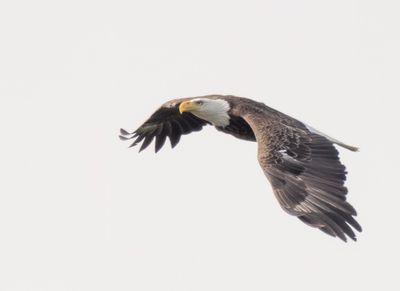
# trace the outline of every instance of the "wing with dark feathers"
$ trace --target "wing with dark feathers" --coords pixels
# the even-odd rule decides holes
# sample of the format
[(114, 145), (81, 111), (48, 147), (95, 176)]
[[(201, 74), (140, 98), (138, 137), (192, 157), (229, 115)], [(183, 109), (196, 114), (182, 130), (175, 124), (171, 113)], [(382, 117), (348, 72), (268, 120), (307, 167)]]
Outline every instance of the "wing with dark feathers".
[(361, 226), (354, 218), (356, 211), (346, 200), (347, 189), (344, 185), (347, 173), (344, 166), (339, 159), (338, 152), (332, 143), (325, 137), (308, 131), (305, 126), (301, 127), (297, 121), (290, 126), (287, 122), (281, 122), (274, 120), (267, 120), (262, 116), (249, 116), (245, 118), (254, 131), (258, 144), (258, 160), (265, 174), (271, 183), (276, 197), (284, 210), (290, 214), (298, 217), (301, 221), (326, 233), (346, 241), (346, 235), (356, 241), (356, 236), (353, 229), (362, 232)]
[(200, 131), (208, 122), (193, 115), (193, 114), (187, 112), (179, 113), (179, 107), (180, 103), (189, 99), (181, 99), (177, 100), (172, 100), (164, 104), (155, 112), (151, 116), (147, 121), (136, 130), (131, 133), (123, 129), (120, 130), (120, 139), (125, 140), (134, 140), (130, 147), (135, 146), (141, 142), (142, 142), (139, 152), (148, 147), (155, 137), (155, 152), (158, 152), (163, 146), (167, 137), (170, 139), (171, 147), (174, 148), (178, 143), (182, 135), (188, 134), (195, 131)]
[(230, 115), (230, 123), (225, 127), (216, 127), (216, 129), (223, 132), (231, 135), (237, 138), (249, 141), (256, 141), (256, 139), (252, 130), (248, 123), (242, 118), (239, 116), (234, 115)]

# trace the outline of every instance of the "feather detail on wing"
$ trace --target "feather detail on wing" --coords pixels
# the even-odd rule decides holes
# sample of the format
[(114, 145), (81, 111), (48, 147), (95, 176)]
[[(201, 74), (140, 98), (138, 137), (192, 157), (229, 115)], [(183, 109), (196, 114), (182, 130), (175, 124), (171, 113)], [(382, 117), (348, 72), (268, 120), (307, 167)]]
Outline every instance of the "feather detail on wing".
[(326, 233), (340, 238), (346, 242), (346, 236), (356, 241), (356, 236), (353, 229), (361, 231), (361, 226), (354, 218), (356, 211), (346, 200), (347, 189), (344, 185), (347, 173), (344, 166), (339, 159), (338, 152), (331, 141), (321, 135), (308, 131), (306, 127), (292, 126), (275, 121), (269, 121), (249, 115), (246, 119), (252, 128), (256, 136), (258, 144), (258, 160), (266, 176), (271, 182), (275, 195), (283, 209), (290, 214), (296, 216), (302, 221), (310, 226), (319, 228)]
[(130, 133), (123, 129), (120, 130), (120, 139), (125, 140), (129, 140), (134, 139), (134, 140), (130, 147), (135, 146), (142, 142), (139, 152), (148, 147), (155, 138), (155, 152), (158, 152), (163, 146), (167, 137), (170, 139), (171, 147), (174, 148), (178, 143), (182, 135), (188, 134), (195, 131), (200, 131), (202, 127), (208, 124), (208, 122), (199, 118), (192, 114), (187, 112), (179, 113), (179, 104), (186, 99), (180, 99), (179, 101), (173, 100), (166, 103), (155, 112), (151, 116), (147, 121), (136, 130), (134, 132)]

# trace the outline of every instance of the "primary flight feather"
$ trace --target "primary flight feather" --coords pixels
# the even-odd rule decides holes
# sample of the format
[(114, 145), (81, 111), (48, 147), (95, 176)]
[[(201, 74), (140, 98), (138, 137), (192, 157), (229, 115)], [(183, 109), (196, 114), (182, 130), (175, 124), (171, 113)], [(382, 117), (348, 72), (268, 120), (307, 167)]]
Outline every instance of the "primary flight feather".
[(276, 197), (284, 210), (312, 227), (316, 227), (328, 234), (346, 241), (347, 237), (356, 240), (355, 230), (361, 232), (361, 227), (355, 219), (356, 211), (346, 200), (347, 189), (344, 185), (347, 173), (344, 166), (340, 161), (335, 145), (343, 147), (352, 151), (358, 151), (356, 147), (347, 145), (322, 133), (303, 123), (263, 104), (250, 99), (232, 96), (211, 95), (205, 96), (177, 99), (169, 101), (162, 105), (145, 123), (132, 133), (121, 129), (121, 140), (133, 140), (132, 147), (141, 143), (140, 151), (144, 150), (155, 139), (155, 152), (160, 151), (168, 136), (172, 147), (176, 146), (182, 135), (201, 130), (207, 124), (213, 125), (217, 130), (230, 134), (238, 138), (250, 141), (256, 141), (258, 145), (258, 160), (261, 167), (272, 186)]

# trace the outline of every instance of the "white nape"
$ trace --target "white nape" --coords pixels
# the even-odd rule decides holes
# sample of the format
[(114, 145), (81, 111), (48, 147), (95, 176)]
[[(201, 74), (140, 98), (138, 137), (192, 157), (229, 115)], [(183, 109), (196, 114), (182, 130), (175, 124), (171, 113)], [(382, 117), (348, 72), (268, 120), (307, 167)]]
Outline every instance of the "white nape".
[(224, 100), (218, 99), (214, 100), (198, 98), (199, 99), (193, 99), (192, 102), (201, 101), (203, 102), (201, 106), (190, 112), (200, 118), (206, 120), (210, 122), (215, 126), (222, 127), (226, 127), (230, 122), (230, 118), (227, 112), (230, 110), (230, 106), (228, 102)]

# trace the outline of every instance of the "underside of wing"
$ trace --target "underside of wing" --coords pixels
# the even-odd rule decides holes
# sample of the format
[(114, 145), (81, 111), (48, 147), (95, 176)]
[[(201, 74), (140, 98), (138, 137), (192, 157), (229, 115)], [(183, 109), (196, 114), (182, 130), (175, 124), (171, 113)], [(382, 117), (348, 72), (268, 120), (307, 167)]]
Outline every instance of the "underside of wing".
[[(304, 141), (304, 145), (286, 145), (274, 153), (270, 153), (275, 158), (260, 162), (273, 187), (274, 192), (283, 209), (290, 214), (297, 216), (300, 220), (313, 227), (317, 227), (329, 235), (337, 236), (346, 242), (346, 235), (356, 241), (356, 236), (353, 230), (361, 231), (361, 227), (354, 218), (356, 211), (346, 200), (347, 189), (344, 185), (347, 173), (344, 166), (339, 160), (338, 153), (333, 144), (324, 137), (316, 134), (311, 134), (309, 141)], [(300, 147), (305, 147), (306, 155), (297, 154)]]
[(270, 115), (269, 109), (261, 110), (246, 111), (242, 114), (253, 130), (257, 140), (258, 148), (258, 159), (261, 167), (272, 185), (275, 195), (283, 209), (288, 213), (295, 216), (308, 225), (318, 228), (328, 234), (346, 241), (348, 237), (356, 241), (355, 230), (361, 232), (361, 227), (355, 219), (356, 211), (346, 200), (347, 189), (344, 185), (347, 173), (345, 167), (339, 160), (339, 154), (333, 143), (324, 136), (308, 130), (304, 124), (283, 114), (274, 112)]
[(125, 140), (134, 140), (130, 147), (135, 146), (142, 142), (139, 152), (148, 147), (155, 138), (155, 152), (158, 152), (163, 146), (168, 136), (170, 140), (172, 148), (176, 146), (180, 140), (181, 136), (196, 131), (200, 131), (202, 127), (208, 124), (205, 120), (201, 119), (190, 113), (184, 112), (181, 114), (179, 111), (179, 104), (188, 99), (183, 99), (179, 100), (173, 100), (168, 102), (163, 105), (155, 112), (151, 116), (147, 121), (136, 130), (131, 133), (123, 129), (120, 130), (120, 139)]

